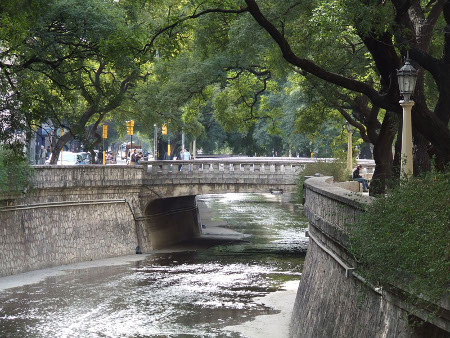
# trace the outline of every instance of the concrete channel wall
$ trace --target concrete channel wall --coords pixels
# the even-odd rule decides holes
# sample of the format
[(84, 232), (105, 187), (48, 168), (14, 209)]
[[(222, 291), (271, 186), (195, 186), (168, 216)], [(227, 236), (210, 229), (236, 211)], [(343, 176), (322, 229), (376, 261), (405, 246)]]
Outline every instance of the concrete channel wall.
[(363, 211), (367, 204), (372, 202), (372, 198), (351, 192), (333, 184), (332, 177), (314, 177), (305, 181), (305, 196), (304, 209), (309, 221), (309, 231), (310, 241), (300, 284), (295, 302), (291, 323), (291, 337), (313, 338), (330, 337), (337, 338), (366, 337), (449, 337), (450, 326), (448, 306), (439, 308), (439, 314), (418, 327), (413, 327), (409, 324), (412, 319), (428, 318), (426, 312), (415, 313), (416, 317), (410, 316), (408, 304), (395, 294), (369, 285), (353, 270), (358, 264), (346, 249), (349, 245), (344, 224), (354, 221)]

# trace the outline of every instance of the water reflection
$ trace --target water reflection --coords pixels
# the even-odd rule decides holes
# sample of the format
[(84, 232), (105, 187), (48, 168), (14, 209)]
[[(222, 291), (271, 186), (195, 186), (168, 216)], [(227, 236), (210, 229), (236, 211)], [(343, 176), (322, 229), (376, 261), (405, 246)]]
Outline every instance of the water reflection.
[(181, 252), (163, 253), (152, 255), (141, 261), (119, 266), (106, 266), (88, 269), (70, 270), (66, 275), (48, 278), (44, 282), (0, 292), (0, 332), (3, 337), (161, 337), (206, 336), (239, 337), (239, 333), (223, 331), (223, 327), (237, 324), (261, 314), (269, 314), (275, 311), (251, 300), (255, 297), (261, 296), (278, 289), (284, 281), (299, 279), (301, 271), (306, 240), (304, 234), (306, 224), (297, 205), (290, 203), (286, 196), (237, 194), (202, 196), (199, 202), (203, 212), (202, 220), (205, 225), (216, 224), (251, 235), (245, 243), (217, 246), (195, 252)]

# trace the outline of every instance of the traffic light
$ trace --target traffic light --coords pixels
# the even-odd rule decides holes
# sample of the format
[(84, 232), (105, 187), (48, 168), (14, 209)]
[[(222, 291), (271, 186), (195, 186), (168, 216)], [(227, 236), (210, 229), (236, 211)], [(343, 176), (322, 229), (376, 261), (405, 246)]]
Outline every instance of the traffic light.
[(130, 120), (132, 121), (126, 121), (127, 130), (127, 134), (129, 135), (133, 135), (134, 121), (135, 120)]
[(103, 136), (102, 134), (103, 139), (106, 139), (107, 137), (108, 126), (107, 125), (103, 125)]
[(167, 135), (167, 126), (168, 125), (164, 124), (162, 126), (162, 133), (163, 135)]

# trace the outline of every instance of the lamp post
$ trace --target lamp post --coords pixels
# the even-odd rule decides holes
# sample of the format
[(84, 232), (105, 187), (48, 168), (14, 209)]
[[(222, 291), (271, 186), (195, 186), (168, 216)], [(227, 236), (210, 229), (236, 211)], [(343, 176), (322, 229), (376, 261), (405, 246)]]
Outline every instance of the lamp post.
[(402, 139), (401, 156), (401, 175), (405, 175), (407, 177), (411, 177), (413, 174), (413, 165), (412, 142), (412, 131), (411, 110), (414, 105), (414, 101), (410, 99), (411, 95), (413, 94), (417, 78), (417, 72), (407, 59), (403, 67), (397, 72), (400, 94), (404, 97), (399, 102), (403, 109)]
[(348, 141), (347, 160), (347, 167), (348, 171), (352, 172), (352, 167), (353, 169), (352, 162), (352, 139), (353, 127), (347, 120), (345, 123), (348, 134)]
[(158, 159), (157, 146), (158, 142), (157, 139), (157, 126), (158, 125), (154, 124), (154, 137), (153, 152), (153, 156), (154, 160), (156, 160)]

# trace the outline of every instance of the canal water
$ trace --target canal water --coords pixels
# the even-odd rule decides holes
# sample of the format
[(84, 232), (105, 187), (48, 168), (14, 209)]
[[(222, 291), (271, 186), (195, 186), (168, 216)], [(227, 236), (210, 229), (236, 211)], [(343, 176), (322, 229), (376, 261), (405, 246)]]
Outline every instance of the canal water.
[[(150, 254), (121, 258), (62, 268), (65, 273), (58, 272), (36, 281), (22, 277), (22, 285), (10, 284), (11, 278), (0, 278), (0, 337), (243, 337), (245, 335), (229, 327), (253, 320), (262, 315), (275, 314), (280, 311), (258, 300), (283, 290), (285, 284), (300, 279), (307, 243), (305, 232), (307, 224), (300, 205), (291, 200), (289, 195), (256, 194), (199, 195), (198, 201), (205, 233), (219, 231), (214, 241), (205, 240)], [(225, 235), (237, 236), (235, 231), (245, 235), (239, 242), (229, 243), (225, 241)], [(266, 337), (271, 337), (270, 332), (266, 332)]]

